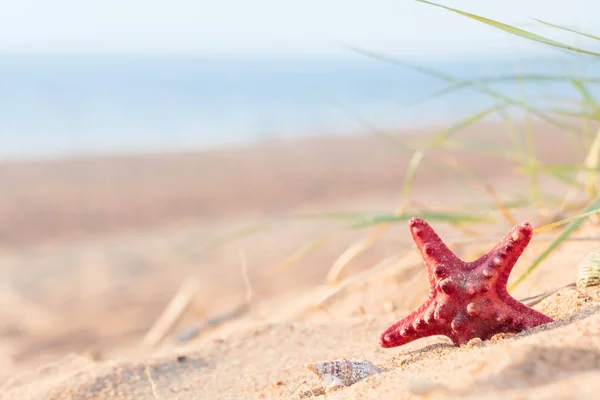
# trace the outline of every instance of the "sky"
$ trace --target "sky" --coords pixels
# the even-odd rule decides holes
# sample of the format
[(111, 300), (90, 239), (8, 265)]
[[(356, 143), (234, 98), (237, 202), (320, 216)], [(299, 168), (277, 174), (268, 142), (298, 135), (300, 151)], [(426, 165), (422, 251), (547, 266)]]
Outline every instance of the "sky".
[[(0, 53), (140, 53), (163, 54), (342, 54), (345, 44), (411, 56), (444, 55), (502, 54), (508, 52), (547, 52), (543, 45), (532, 43), (439, 8), (409, 0), (133, 0), (0, 0)], [(600, 36), (600, 0), (511, 0), (493, 1), (471, 0), (438, 0), (442, 4), (512, 24), (574, 44), (600, 49), (600, 44), (586, 42), (572, 34), (548, 29), (532, 18), (578, 28)]]

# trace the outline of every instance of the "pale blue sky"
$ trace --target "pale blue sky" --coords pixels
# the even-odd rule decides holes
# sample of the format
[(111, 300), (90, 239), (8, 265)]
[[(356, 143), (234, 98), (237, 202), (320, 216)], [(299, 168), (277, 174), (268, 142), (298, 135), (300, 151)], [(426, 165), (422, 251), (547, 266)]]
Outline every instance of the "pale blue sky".
[[(339, 44), (344, 43), (411, 56), (430, 55), (492, 54), (516, 52), (545, 51), (545, 46), (527, 42), (442, 9), (407, 0), (109, 0), (0, 0), (0, 52), (214, 53), (307, 54), (339, 53), (344, 51)], [(513, 24), (575, 44), (600, 47), (597, 43), (586, 42), (570, 34), (553, 31), (533, 21), (533, 17), (559, 24), (573, 26), (600, 35), (600, 0), (555, 1), (551, 0), (439, 0), (443, 4)]]

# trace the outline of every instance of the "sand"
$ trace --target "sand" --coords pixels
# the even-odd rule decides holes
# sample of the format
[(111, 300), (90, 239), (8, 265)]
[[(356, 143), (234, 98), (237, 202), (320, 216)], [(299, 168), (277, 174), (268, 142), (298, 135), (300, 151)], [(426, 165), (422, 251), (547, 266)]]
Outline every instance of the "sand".
[[(4, 194), (0, 208), (2, 300), (0, 399), (38, 399), (268, 399), (291, 398), (437, 399), (482, 398), (587, 399), (600, 389), (600, 313), (600, 288), (564, 288), (533, 307), (557, 321), (516, 335), (503, 335), (457, 348), (446, 337), (428, 337), (392, 350), (378, 347), (378, 336), (388, 325), (410, 312), (426, 298), (428, 284), (425, 269), (413, 246), (405, 223), (395, 224), (364, 254), (356, 258), (344, 272), (339, 285), (325, 285), (325, 277), (334, 260), (355, 241), (365, 237), (369, 229), (348, 230), (337, 220), (290, 221), (280, 218), (291, 213), (330, 211), (390, 211), (397, 205), (399, 189), (409, 156), (380, 137), (356, 136), (263, 143), (243, 148), (198, 153), (90, 158), (51, 162), (3, 164), (0, 168), (0, 184)], [(514, 164), (465, 150), (433, 153), (417, 176), (411, 210), (478, 210), (486, 216), (491, 197), (481, 182), (489, 183), (503, 200), (513, 200), (527, 189), (526, 178), (514, 175)], [(566, 242), (512, 294), (519, 299), (575, 282), (578, 262), (598, 245), (597, 240)], [(339, 358), (368, 359), (386, 370), (340, 390), (325, 394), (316, 376), (303, 366), (308, 363)], [(511, 227), (509, 223), (497, 217), (495, 223), (469, 225), (467, 229), (431, 222), (462, 259), (473, 259), (485, 252)], [(141, 340), (183, 283), (192, 279), (199, 287), (182, 319), (154, 349), (142, 347)], [(550, 127), (536, 127), (540, 156), (557, 164), (581, 159), (582, 155)], [(240, 260), (245, 260), (253, 293), (249, 306), (217, 326), (204, 328), (196, 338), (181, 343), (176, 336), (244, 303), (246, 288)], [(224, 246), (206, 247), (211, 238), (255, 224), (268, 218), (272, 225)], [(512, 280), (542, 251), (556, 231), (537, 234), (513, 271)], [(478, 125), (459, 137), (476, 140), (483, 133), (498, 149), (507, 144), (498, 125)], [(281, 262), (315, 238), (331, 233), (330, 241), (294, 264)], [(516, 219), (528, 219), (535, 227), (543, 223), (539, 207), (514, 212)], [(480, 181), (451, 169), (448, 156), (478, 171)], [(544, 179), (541, 183), (543, 191), (564, 197), (566, 187)], [(598, 226), (591, 220), (576, 233), (578, 237), (597, 237)], [(410, 141), (423, 140), (431, 131), (423, 130), (410, 135)], [(383, 266), (379, 263), (397, 254), (397, 259)]]

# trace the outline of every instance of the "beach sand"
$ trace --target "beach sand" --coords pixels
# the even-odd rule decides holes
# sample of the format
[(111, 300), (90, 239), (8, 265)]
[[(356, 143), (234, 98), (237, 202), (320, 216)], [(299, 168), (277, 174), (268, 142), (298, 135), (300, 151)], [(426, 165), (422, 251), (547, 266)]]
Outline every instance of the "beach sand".
[[(383, 349), (377, 344), (380, 332), (423, 302), (429, 292), (426, 271), (410, 237), (406, 222), (395, 223), (365, 252), (349, 263), (337, 285), (326, 285), (327, 272), (338, 256), (374, 228), (346, 229), (347, 223), (335, 218), (288, 219), (284, 216), (323, 212), (389, 212), (397, 208), (403, 177), (411, 155), (389, 138), (362, 135), (261, 143), (247, 147), (196, 153), (85, 158), (60, 161), (4, 163), (0, 168), (0, 185), (3, 195), (0, 207), (1, 322), (0, 360), (1, 398), (14, 399), (266, 399), (318, 397), (332, 399), (435, 399), (484, 398), (587, 399), (600, 389), (600, 313), (600, 288), (564, 288), (533, 307), (557, 321), (516, 335), (500, 335), (488, 341), (455, 348), (446, 337), (428, 337), (397, 348)], [(463, 148), (429, 152), (415, 180), (407, 210), (473, 212), (494, 217), (494, 222), (456, 226), (430, 221), (460, 258), (471, 260), (488, 251), (511, 227), (492, 204), (496, 196), (505, 201), (517, 200), (530, 190), (526, 175), (515, 175), (515, 163)], [(599, 244), (594, 239), (563, 243), (512, 295), (520, 299), (575, 282), (578, 263)], [(335, 392), (325, 393), (316, 376), (303, 366), (308, 363), (339, 358), (368, 359), (386, 370)], [(185, 281), (197, 288), (182, 318), (153, 349), (141, 344), (145, 335)], [(584, 156), (567, 137), (549, 126), (535, 125), (538, 157), (556, 164), (582, 160)], [(490, 143), (496, 151), (510, 145), (502, 126), (481, 123), (458, 134), (457, 139)], [(558, 231), (537, 233), (511, 274), (511, 283), (545, 247)], [(536, 227), (561, 214), (545, 213), (544, 203), (510, 212), (516, 221), (528, 220)], [(542, 178), (540, 185), (545, 197), (566, 195), (568, 186)], [(329, 241), (292, 263), (289, 257), (325, 234)], [(597, 237), (598, 225), (591, 219), (576, 232), (577, 237)], [(402, 141), (420, 142), (436, 131), (429, 128), (400, 137)], [(206, 320), (235, 309), (240, 312), (215, 326), (206, 326)], [(191, 340), (177, 341), (177, 335), (195, 328), (201, 332)], [(237, 238), (229, 243), (213, 242), (214, 237)], [(253, 294), (246, 308), (248, 280)], [(395, 255), (394, 262), (380, 264)]]

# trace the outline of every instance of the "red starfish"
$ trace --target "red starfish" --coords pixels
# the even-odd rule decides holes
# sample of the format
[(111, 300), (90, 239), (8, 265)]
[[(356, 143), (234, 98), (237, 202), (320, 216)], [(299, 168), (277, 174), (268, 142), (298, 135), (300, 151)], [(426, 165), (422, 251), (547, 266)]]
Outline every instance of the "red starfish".
[(385, 348), (396, 347), (420, 338), (435, 335), (446, 335), (458, 346), (466, 343), (471, 339), (478, 337), (485, 340), (500, 332), (519, 332), (525, 329), (553, 321), (552, 319), (526, 306), (510, 296), (507, 291), (506, 284), (512, 268), (532, 237), (533, 231), (530, 223), (524, 222), (512, 228), (508, 234), (489, 252), (474, 262), (465, 262), (459, 259), (442, 241), (430, 225), (420, 218), (413, 218), (409, 223), (413, 239), (421, 252), (429, 273), (430, 289), (429, 298), (416, 310), (387, 329), (380, 337), (380, 345)]

